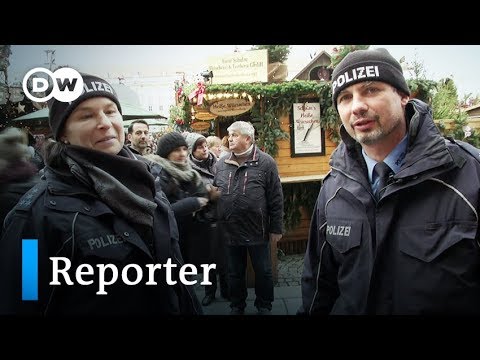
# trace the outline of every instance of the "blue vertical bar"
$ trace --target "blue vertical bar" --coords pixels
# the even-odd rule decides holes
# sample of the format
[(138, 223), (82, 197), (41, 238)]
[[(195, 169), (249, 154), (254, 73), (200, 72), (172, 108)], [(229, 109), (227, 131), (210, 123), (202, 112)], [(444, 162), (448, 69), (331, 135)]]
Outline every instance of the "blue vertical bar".
[(22, 239), (22, 300), (27, 301), (38, 301), (38, 239)]

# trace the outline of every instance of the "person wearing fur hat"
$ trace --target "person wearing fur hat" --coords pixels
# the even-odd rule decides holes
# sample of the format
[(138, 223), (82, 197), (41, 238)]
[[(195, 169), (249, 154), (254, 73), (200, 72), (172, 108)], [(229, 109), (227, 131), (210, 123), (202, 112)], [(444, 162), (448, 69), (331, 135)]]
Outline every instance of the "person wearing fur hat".
[(330, 158), (331, 171), (324, 180), (313, 213), (305, 257), (301, 283), (303, 304), (299, 310), (300, 314), (331, 314), (354, 315), (390, 314), (399, 315), (480, 315), (480, 271), (478, 215), (480, 211), (480, 173), (479, 150), (468, 144), (442, 137), (433, 121), (431, 108), (422, 101), (412, 98), (400, 64), (385, 48), (351, 51), (335, 68), (332, 75), (332, 100), (342, 122), (340, 133), (342, 141)]
[(202, 180), (206, 187), (211, 189), (213, 200), (195, 216), (195, 226), (198, 230), (197, 233), (198, 242), (205, 245), (198, 250), (204, 254), (206, 263), (214, 263), (218, 266), (210, 271), (210, 280), (213, 285), (205, 285), (205, 296), (202, 301), (202, 305), (207, 306), (214, 301), (217, 288), (217, 274), (220, 282), (220, 293), (223, 298), (229, 299), (228, 291), (226, 263), (226, 248), (223, 239), (220, 235), (218, 225), (217, 204), (216, 199), (218, 199), (219, 191), (212, 185), (216, 171), (216, 166), (217, 158), (209, 149), (207, 145), (207, 140), (203, 135), (196, 133), (185, 133), (184, 135), (188, 146), (189, 154), (188, 159), (193, 169), (197, 171), (201, 176)]
[[(45, 179), (25, 194), (5, 220), (5, 230), (0, 241), (0, 314), (59, 316), (141, 316), (202, 314), (202, 309), (192, 287), (181, 283), (180, 269), (183, 264), (178, 242), (178, 229), (171, 207), (151, 173), (156, 165), (139, 156), (134, 155), (124, 144), (125, 140), (121, 105), (114, 90), (106, 80), (83, 73), (84, 91), (77, 99), (69, 103), (52, 98), (49, 102), (49, 123), (55, 139), (46, 149)], [(38, 247), (38, 281), (34, 301), (22, 301), (22, 239), (36, 239)], [(114, 266), (123, 276), (104, 288), (106, 295), (100, 294), (98, 281), (85, 278), (87, 265), (100, 269), (104, 266)], [(60, 280), (61, 285), (51, 285), (52, 265), (51, 257), (59, 257), (70, 262), (68, 273), (74, 284), (67, 286), (68, 280)], [(131, 269), (132, 263), (142, 270), (144, 279), (133, 286), (124, 281), (124, 270)], [(150, 264), (164, 264), (169, 262), (175, 265), (168, 269), (156, 268), (154, 274), (155, 286), (149, 285), (145, 278)], [(77, 279), (83, 267), (83, 284)], [(132, 283), (131, 271), (127, 276)], [(174, 286), (168, 278), (175, 280)]]
[(9, 211), (14, 207), (22, 196), (40, 180), (37, 174), (38, 170), (31, 160), (31, 154), (28, 148), (26, 134), (18, 128), (7, 128), (0, 133), (0, 235), (3, 226), (4, 220)]
[(197, 234), (194, 224), (194, 217), (196, 213), (206, 206), (209, 201), (209, 192), (203, 183), (200, 175), (197, 171), (193, 170), (187, 159), (188, 155), (188, 145), (183, 135), (174, 131), (162, 135), (157, 142), (157, 153), (153, 154), (145, 155), (145, 158), (154, 162), (160, 165), (161, 171), (154, 174), (159, 180), (160, 185), (171, 205), (178, 224), (180, 247), (183, 256), (186, 262), (190, 264), (198, 265), (205, 263), (204, 258), (199, 251), (203, 246), (196, 239)]

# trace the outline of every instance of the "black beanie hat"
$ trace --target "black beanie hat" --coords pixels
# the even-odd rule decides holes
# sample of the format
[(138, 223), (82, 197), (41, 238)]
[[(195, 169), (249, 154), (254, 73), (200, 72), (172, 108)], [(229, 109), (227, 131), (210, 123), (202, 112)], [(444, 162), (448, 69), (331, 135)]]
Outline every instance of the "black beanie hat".
[(382, 47), (377, 49), (359, 50), (349, 53), (345, 57), (335, 68), (332, 74), (332, 95), (333, 103), (337, 109), (336, 99), (341, 91), (350, 86), (357, 83), (367, 81), (378, 81), (387, 83), (391, 85), (406, 94), (410, 96), (410, 91), (403, 75), (402, 67), (397, 60), (393, 58), (387, 50)]
[(65, 122), (76, 107), (85, 100), (95, 97), (106, 97), (115, 102), (121, 114), (122, 111), (119, 100), (116, 93), (111, 85), (107, 81), (95, 76), (87, 74), (81, 74), (84, 82), (82, 94), (75, 100), (71, 102), (66, 102), (58, 101), (53, 97), (48, 101), (49, 113), (49, 124), (55, 139), (59, 141), (60, 134), (63, 128)]
[(184, 137), (179, 133), (174, 131), (165, 134), (160, 137), (157, 144), (157, 154), (163, 158), (167, 158), (168, 156), (175, 148), (183, 146), (188, 147), (187, 143)]

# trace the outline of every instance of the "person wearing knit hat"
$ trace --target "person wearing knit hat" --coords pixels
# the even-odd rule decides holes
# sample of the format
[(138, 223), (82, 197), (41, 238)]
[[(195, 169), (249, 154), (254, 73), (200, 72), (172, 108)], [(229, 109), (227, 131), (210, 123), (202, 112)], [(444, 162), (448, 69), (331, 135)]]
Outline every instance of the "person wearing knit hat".
[(355, 315), (383, 314), (410, 315), (446, 314), (479, 315), (480, 292), (478, 245), (480, 238), (477, 228), (480, 192), (480, 169), (479, 150), (468, 144), (443, 138), (433, 120), (431, 107), (418, 99), (412, 99), (400, 65), (385, 49), (356, 50), (348, 55), (335, 67), (332, 76), (332, 98), (341, 120), (340, 135), (342, 140), (330, 158), (331, 171), (324, 180), (313, 213), (304, 261), (302, 280), (302, 304), (298, 314), (334, 314)]
[(383, 48), (369, 50), (359, 50), (349, 53), (345, 57), (335, 68), (332, 74), (332, 96), (334, 105), (337, 106), (336, 101), (340, 92), (344, 89), (354, 84), (367, 81), (379, 81), (387, 83), (391, 85), (406, 95), (410, 95), (410, 91), (403, 75), (403, 71), (401, 66), (397, 60), (393, 58), (387, 50)]
[(104, 97), (113, 101), (116, 105), (119, 113), (121, 114), (122, 112), (121, 106), (116, 93), (111, 85), (106, 81), (96, 76), (82, 73), (81, 75), (84, 82), (83, 91), (77, 99), (71, 102), (63, 102), (58, 100), (53, 97), (48, 101), (49, 113), (49, 123), (55, 140), (59, 140), (59, 136), (63, 128), (65, 122), (72, 112), (83, 102), (88, 99), (96, 97)]
[(187, 142), (183, 136), (177, 132), (173, 131), (163, 135), (158, 139), (157, 146), (157, 150), (156, 154), (163, 158), (168, 158), (168, 155), (174, 150), (178, 148), (183, 147), (188, 148)]
[[(170, 283), (164, 273), (158, 272), (155, 276), (157, 292), (143, 282), (134, 286), (114, 277), (114, 281), (104, 289), (97, 281), (90, 281), (90, 285), (76, 281), (67, 285), (62, 279), (54, 285), (47, 276), (52, 270), (52, 257), (60, 257), (76, 268), (82, 266), (101, 267), (108, 263), (121, 271), (132, 264), (145, 268), (152, 263), (174, 262), (172, 278), (178, 279), (183, 261), (179, 248), (178, 230), (170, 204), (163, 194), (154, 177), (163, 169), (139, 155), (134, 155), (124, 143), (125, 139), (120, 103), (114, 91), (106, 81), (91, 75), (83, 75), (84, 91), (78, 98), (70, 103), (54, 100), (50, 102), (50, 125), (55, 138), (45, 149), (45, 164), (42, 179), (20, 199), (5, 220), (0, 245), (0, 314), (48, 316), (139, 316), (143, 317), (180, 314), (185, 315), (202, 314), (202, 309), (194, 290), (184, 282)], [(38, 250), (38, 281), (25, 298), (23, 295), (22, 276), (11, 276), (19, 273), (22, 256), (22, 239), (35, 239), (35, 246)]]
[(207, 145), (207, 139), (201, 134), (188, 132), (183, 134), (187, 142), (189, 151), (188, 160), (192, 168), (197, 171), (200, 175), (204, 184), (209, 191), (210, 202), (200, 211), (196, 213), (194, 226), (197, 231), (195, 232), (197, 248), (196, 253), (203, 257), (206, 263), (214, 263), (218, 266), (210, 271), (210, 280), (212, 284), (204, 286), (205, 292), (205, 296), (202, 300), (202, 306), (208, 306), (214, 301), (217, 288), (217, 274), (220, 281), (220, 293), (223, 298), (229, 299), (228, 291), (226, 261), (227, 254), (224, 239), (221, 235), (218, 224), (217, 207), (217, 201), (220, 194), (217, 188), (212, 185), (216, 171), (217, 158), (209, 149)]
[(201, 140), (206, 142), (206, 138), (201, 134), (193, 132), (187, 132), (183, 134), (187, 143), (188, 149), (188, 150), (190, 154), (194, 151), (197, 146), (197, 143)]
[(199, 257), (198, 249), (204, 247), (202, 242), (197, 239), (198, 235), (198, 230), (195, 226), (194, 219), (195, 214), (205, 207), (209, 202), (209, 192), (203, 183), (200, 175), (197, 171), (193, 169), (188, 159), (188, 148), (187, 143), (183, 135), (176, 131), (172, 131), (161, 136), (158, 141), (156, 154), (150, 154), (143, 156), (148, 160), (160, 165), (161, 170), (156, 176), (159, 180), (160, 187), (170, 203), (178, 225), (180, 250), (186, 263), (193, 264), (199, 266), (206, 261)]

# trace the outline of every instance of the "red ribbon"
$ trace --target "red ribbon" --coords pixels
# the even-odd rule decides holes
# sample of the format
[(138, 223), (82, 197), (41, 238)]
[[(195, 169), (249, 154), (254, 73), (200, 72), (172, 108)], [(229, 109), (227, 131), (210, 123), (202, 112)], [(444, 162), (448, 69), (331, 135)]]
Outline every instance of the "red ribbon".
[(190, 102), (194, 97), (197, 97), (197, 105), (202, 105), (205, 92), (205, 87), (204, 83), (200, 82), (198, 82), (197, 85), (197, 89), (196, 89), (190, 93), (189, 98)]

